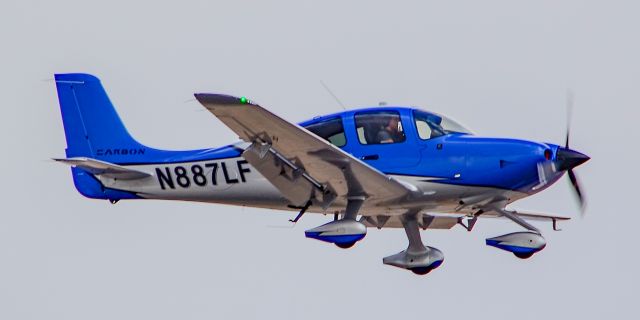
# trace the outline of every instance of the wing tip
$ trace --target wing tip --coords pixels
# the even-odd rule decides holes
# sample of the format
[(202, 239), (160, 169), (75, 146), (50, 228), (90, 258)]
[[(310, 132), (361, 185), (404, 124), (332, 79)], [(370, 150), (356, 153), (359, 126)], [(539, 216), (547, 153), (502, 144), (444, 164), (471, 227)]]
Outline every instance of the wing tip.
[(249, 100), (245, 97), (238, 97), (230, 95), (223, 94), (201, 93), (195, 93), (194, 96), (201, 104), (206, 105), (244, 105), (249, 104), (253, 105), (254, 103)]

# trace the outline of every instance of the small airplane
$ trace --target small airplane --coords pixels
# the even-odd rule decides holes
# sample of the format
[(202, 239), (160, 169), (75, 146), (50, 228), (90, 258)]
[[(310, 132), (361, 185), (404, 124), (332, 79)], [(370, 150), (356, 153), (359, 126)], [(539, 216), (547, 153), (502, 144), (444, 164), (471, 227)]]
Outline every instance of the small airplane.
[(71, 166), (74, 185), (83, 196), (115, 202), (125, 199), (159, 199), (206, 202), (299, 212), (291, 222), (295, 223), (307, 212), (333, 215), (333, 221), (305, 231), (305, 236), (348, 248), (364, 238), (368, 228), (404, 228), (409, 242), (407, 249), (383, 259), (383, 263), (412, 271), (417, 274), (426, 274), (442, 264), (444, 256), (440, 250), (423, 244), (420, 229), (450, 229), (459, 224), (470, 232), (479, 218), (505, 218), (514, 222), (526, 230), (486, 239), (486, 244), (512, 253), (519, 258), (527, 259), (547, 245), (540, 230), (528, 222), (532, 220), (549, 221), (557, 231), (557, 223), (569, 217), (511, 210), (506, 207), (513, 202), (546, 189), (567, 173), (582, 208), (584, 201), (573, 168), (589, 160), (588, 156), (569, 148), (569, 129), (564, 146), (522, 140), (478, 137), (458, 123), (444, 116), (417, 108), (384, 106), (352, 110), (316, 117), (298, 124), (287, 121), (247, 98), (219, 94), (197, 93), (194, 98), (240, 137), (241, 141), (218, 148), (183, 151), (170, 151), (151, 148), (136, 141), (126, 130), (98, 78), (88, 74), (56, 74), (55, 79), (67, 143), (66, 158), (53, 159)]

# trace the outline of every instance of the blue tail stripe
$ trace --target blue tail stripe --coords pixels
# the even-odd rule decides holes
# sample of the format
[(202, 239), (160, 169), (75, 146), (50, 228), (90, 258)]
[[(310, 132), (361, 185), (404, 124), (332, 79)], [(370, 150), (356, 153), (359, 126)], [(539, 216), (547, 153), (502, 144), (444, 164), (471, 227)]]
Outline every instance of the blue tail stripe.
[(91, 74), (56, 74), (55, 78), (67, 143), (67, 157), (87, 157), (118, 164), (134, 164), (180, 162), (184, 162), (236, 157), (243, 151), (230, 145), (221, 148), (178, 151), (160, 150), (143, 145), (134, 139), (126, 129), (104, 89), (99, 79)]
[[(98, 78), (88, 74), (73, 73), (69, 74), (56, 74), (55, 79), (67, 144), (66, 157), (87, 157), (121, 165), (132, 164), (142, 164), (187, 162), (239, 157), (243, 150), (231, 145), (219, 148), (182, 151), (172, 151), (155, 149), (144, 145), (135, 140), (126, 129)], [(119, 199), (136, 198), (136, 194), (105, 188), (86, 171), (79, 169), (73, 169), (74, 184), (80, 193), (90, 198), (111, 199), (115, 200)]]
[(146, 147), (139, 143), (127, 132), (100, 82), (96, 77), (85, 74), (57, 74), (55, 77), (68, 146), (67, 157), (84, 156), (100, 159), (104, 156), (100, 154), (100, 150), (106, 150), (116, 148), (120, 150), (138, 150)]

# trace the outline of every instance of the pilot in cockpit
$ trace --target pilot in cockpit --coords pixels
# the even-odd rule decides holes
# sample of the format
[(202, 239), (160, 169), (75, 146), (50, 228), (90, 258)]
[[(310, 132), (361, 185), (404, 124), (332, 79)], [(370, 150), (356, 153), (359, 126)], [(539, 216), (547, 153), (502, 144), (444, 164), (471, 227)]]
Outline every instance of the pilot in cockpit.
[(381, 143), (390, 143), (399, 142), (404, 140), (404, 134), (398, 116), (390, 116), (388, 120), (387, 125), (381, 128), (377, 135), (377, 140)]

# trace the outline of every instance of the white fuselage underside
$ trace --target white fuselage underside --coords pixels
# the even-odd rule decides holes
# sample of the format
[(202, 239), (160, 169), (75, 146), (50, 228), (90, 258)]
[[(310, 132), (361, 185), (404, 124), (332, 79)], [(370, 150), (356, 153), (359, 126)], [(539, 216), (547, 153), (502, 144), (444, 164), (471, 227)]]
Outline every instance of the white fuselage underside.
[[(150, 177), (133, 180), (118, 180), (99, 176), (98, 178), (105, 187), (135, 193), (143, 198), (205, 202), (283, 210), (300, 210), (289, 206), (290, 202), (264, 177), (241, 157), (181, 163), (166, 163), (125, 166), (129, 168), (148, 173)], [(411, 208), (417, 208), (421, 211), (461, 214), (470, 214), (477, 210), (473, 205), (500, 196), (507, 198), (510, 202), (528, 196), (524, 193), (488, 187), (467, 186), (439, 183), (420, 176), (391, 176), (394, 178), (416, 189), (422, 196), (409, 203), (405, 202), (373, 207), (364, 205), (360, 212), (364, 216), (387, 215), (401, 215)], [(339, 204), (323, 210), (320, 206), (311, 206), (307, 212), (320, 213), (342, 213), (345, 205)]]

